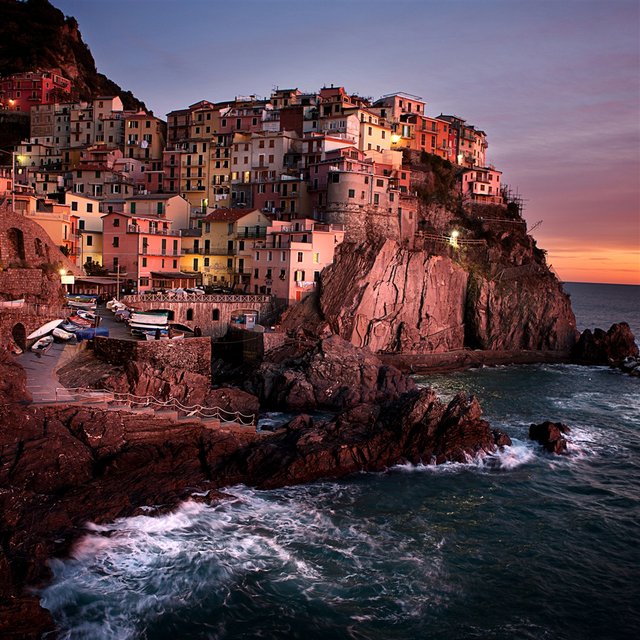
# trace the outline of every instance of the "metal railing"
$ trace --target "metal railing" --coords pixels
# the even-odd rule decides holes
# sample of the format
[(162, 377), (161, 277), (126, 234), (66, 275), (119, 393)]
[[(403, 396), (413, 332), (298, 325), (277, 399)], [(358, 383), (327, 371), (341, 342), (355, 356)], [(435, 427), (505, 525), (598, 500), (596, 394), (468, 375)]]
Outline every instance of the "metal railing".
[(245, 304), (252, 303), (268, 303), (272, 300), (272, 295), (260, 294), (202, 294), (182, 292), (178, 293), (171, 293), (149, 293), (124, 296), (122, 300), (125, 304), (133, 304), (143, 302), (190, 302), (241, 303)]
[(159, 409), (169, 409), (184, 413), (186, 417), (192, 417), (204, 419), (213, 419), (218, 420), (222, 423), (235, 423), (244, 426), (255, 426), (256, 414), (244, 414), (238, 411), (234, 412), (225, 410), (220, 407), (207, 407), (200, 405), (185, 405), (176, 399), (172, 398), (161, 400), (152, 396), (139, 396), (129, 393), (122, 393), (81, 387), (79, 388), (56, 388), (55, 393), (56, 402), (69, 402), (69, 396), (74, 396), (75, 399), (84, 400), (107, 401), (121, 403), (131, 408), (143, 408), (147, 407)]

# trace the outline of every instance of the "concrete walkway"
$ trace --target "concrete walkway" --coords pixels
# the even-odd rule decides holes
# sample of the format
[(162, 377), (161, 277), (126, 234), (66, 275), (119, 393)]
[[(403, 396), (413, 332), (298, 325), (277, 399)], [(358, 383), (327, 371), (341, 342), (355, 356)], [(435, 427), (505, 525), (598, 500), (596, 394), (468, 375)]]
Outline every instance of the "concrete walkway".
[(72, 396), (64, 391), (59, 391), (56, 398), (56, 391), (61, 385), (55, 372), (62, 365), (77, 354), (80, 344), (58, 343), (54, 342), (49, 350), (43, 354), (38, 354), (28, 351), (16, 357), (17, 362), (24, 368), (27, 374), (27, 390), (31, 393), (34, 403), (49, 403), (58, 400), (73, 400)]

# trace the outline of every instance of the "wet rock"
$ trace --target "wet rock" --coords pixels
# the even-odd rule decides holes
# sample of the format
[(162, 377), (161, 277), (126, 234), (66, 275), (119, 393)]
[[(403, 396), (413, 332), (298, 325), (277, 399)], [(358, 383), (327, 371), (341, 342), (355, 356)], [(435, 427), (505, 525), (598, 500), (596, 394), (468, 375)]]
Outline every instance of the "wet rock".
[(567, 448), (567, 441), (562, 434), (567, 434), (571, 431), (569, 427), (562, 423), (555, 423), (550, 421), (546, 421), (540, 424), (534, 424), (530, 425), (529, 434), (529, 438), (536, 441), (544, 447), (548, 452), (558, 454), (564, 454), (568, 453)]
[(589, 328), (583, 331), (571, 355), (574, 361), (581, 364), (600, 365), (609, 365), (620, 366), (627, 358), (638, 359), (639, 351), (633, 334), (627, 322), (614, 323), (607, 331), (597, 328), (592, 332)]
[(498, 447), (511, 446), (512, 442), (511, 438), (505, 433), (495, 428), (492, 432), (494, 440), (495, 445)]
[(364, 403), (376, 403), (394, 400), (402, 394), (415, 388), (414, 382), (394, 367), (383, 365), (381, 361), (367, 349), (359, 349), (335, 334), (327, 338), (309, 343), (305, 351), (286, 349), (273, 354), (268, 362), (264, 362), (247, 384), (247, 390), (258, 396), (264, 405), (282, 410), (308, 410), (318, 407), (338, 410)]

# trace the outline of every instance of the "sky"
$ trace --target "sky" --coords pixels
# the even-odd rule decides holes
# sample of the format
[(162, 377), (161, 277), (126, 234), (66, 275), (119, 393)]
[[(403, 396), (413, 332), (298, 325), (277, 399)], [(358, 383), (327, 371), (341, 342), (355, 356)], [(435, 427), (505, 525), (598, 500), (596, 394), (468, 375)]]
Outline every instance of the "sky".
[(203, 99), (217, 101), (245, 95), (269, 96), (274, 87), (316, 91), (325, 85), (340, 85), (350, 92), (375, 98), (400, 90), (423, 97), (427, 115), (455, 114), (488, 133), (488, 161), (503, 172), (503, 180), (525, 199), (524, 214), (530, 227), (542, 221), (533, 234), (556, 273), (565, 281), (640, 284), (640, 1), (632, 0), (320, 0), (51, 0), (53, 5), (77, 19), (84, 41), (89, 45), (99, 71), (136, 95), (159, 117)]

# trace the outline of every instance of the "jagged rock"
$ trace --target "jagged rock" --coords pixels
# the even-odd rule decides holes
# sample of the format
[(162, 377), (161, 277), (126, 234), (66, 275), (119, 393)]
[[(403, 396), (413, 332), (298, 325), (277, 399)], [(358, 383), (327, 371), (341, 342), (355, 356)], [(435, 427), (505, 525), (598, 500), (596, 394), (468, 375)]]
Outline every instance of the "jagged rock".
[(582, 364), (603, 365), (621, 365), (626, 358), (638, 358), (639, 352), (634, 336), (627, 322), (614, 323), (607, 332), (597, 327), (593, 332), (588, 329), (583, 331), (572, 353), (572, 358), (577, 362)]
[(555, 423), (550, 421), (546, 421), (540, 424), (534, 424), (530, 425), (529, 434), (529, 438), (536, 441), (542, 445), (548, 452), (558, 454), (567, 454), (567, 441), (562, 435), (570, 433), (571, 429), (566, 425), (562, 423)]
[(26, 387), (27, 380), (26, 373), (22, 367), (17, 367), (11, 353), (3, 348), (0, 348), (0, 403), (26, 403), (32, 400), (31, 396)]
[[(321, 291), (319, 299), (319, 313), (332, 331), (359, 347), (367, 347), (374, 352), (426, 353), (458, 349), (463, 346), (464, 332), (464, 303), (466, 296), (467, 273), (447, 257), (429, 255), (424, 252), (408, 251), (391, 239), (380, 243), (359, 247), (351, 243), (343, 243), (339, 248), (335, 263), (323, 271)], [(299, 314), (290, 314), (284, 324), (285, 329), (300, 321)], [(307, 315), (312, 316), (311, 302), (306, 302)]]
[(511, 446), (512, 442), (511, 438), (507, 434), (495, 428), (492, 432), (494, 438), (494, 442), (497, 447)]
[[(511, 276), (491, 280), (477, 275), (470, 278), (465, 320), (466, 345), (475, 349), (496, 350), (543, 350), (569, 352), (575, 343), (577, 334), (575, 318), (567, 295), (563, 293), (560, 283), (545, 267), (531, 263), (527, 266), (515, 267)], [(519, 277), (518, 269), (524, 271)]]
[(414, 382), (393, 367), (383, 365), (378, 358), (366, 349), (358, 349), (338, 336), (333, 335), (318, 342), (301, 355), (295, 351), (292, 358), (290, 348), (274, 353), (271, 361), (262, 364), (247, 385), (247, 390), (257, 395), (266, 406), (290, 410), (310, 409), (320, 407), (338, 410), (364, 403), (382, 402), (395, 399), (401, 394), (414, 388)]

